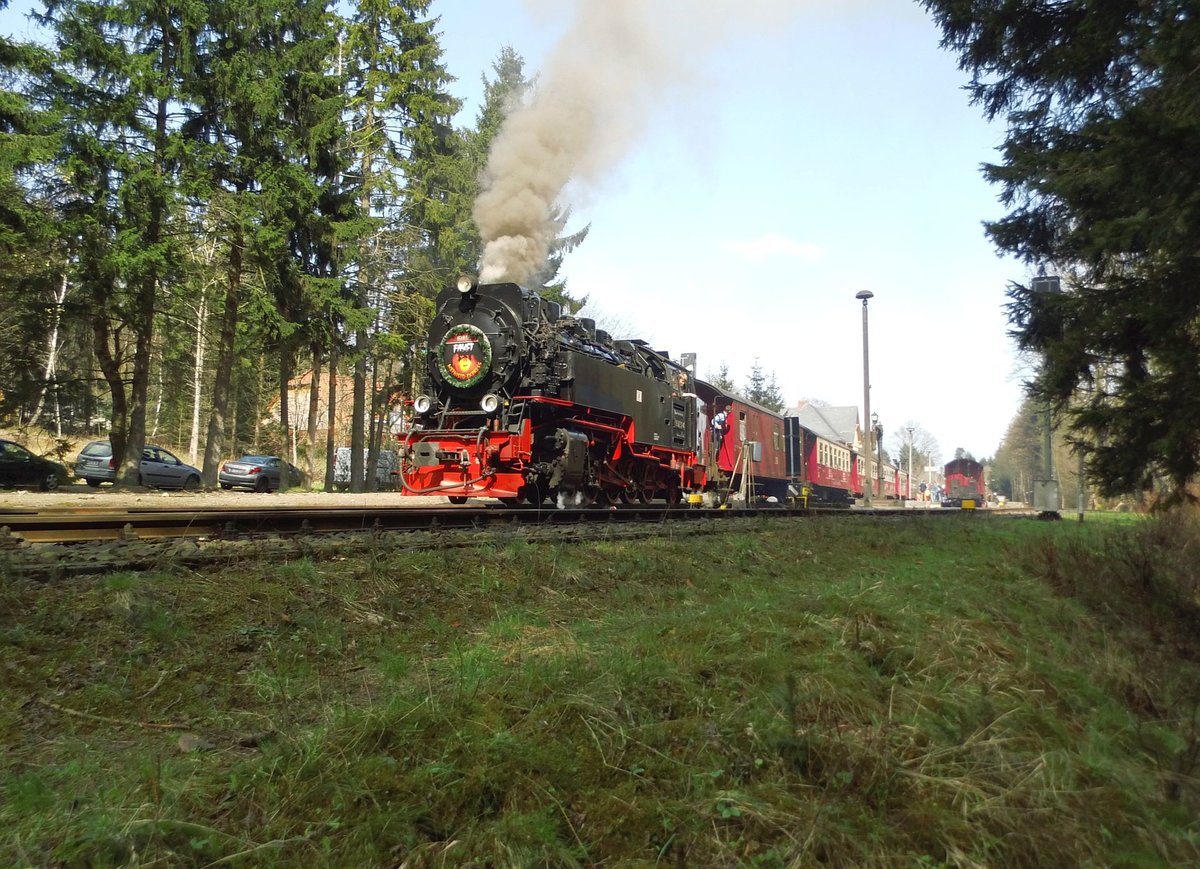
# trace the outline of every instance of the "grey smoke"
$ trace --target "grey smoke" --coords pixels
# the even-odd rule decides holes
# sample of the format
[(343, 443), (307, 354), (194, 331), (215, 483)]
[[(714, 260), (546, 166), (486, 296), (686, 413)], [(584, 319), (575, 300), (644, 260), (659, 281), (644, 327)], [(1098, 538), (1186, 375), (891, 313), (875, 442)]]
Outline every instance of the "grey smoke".
[(800, 0), (577, 0), (566, 32), (547, 58), (531, 96), (508, 116), (494, 140), (485, 171), (484, 190), (474, 205), (474, 218), (485, 244), (480, 277), (484, 283), (505, 280), (526, 283), (544, 264), (555, 233), (555, 204), (569, 182), (594, 187), (629, 151), (655, 111), (687, 85), (702, 81), (711, 49), (739, 34), (777, 26), (809, 4)]

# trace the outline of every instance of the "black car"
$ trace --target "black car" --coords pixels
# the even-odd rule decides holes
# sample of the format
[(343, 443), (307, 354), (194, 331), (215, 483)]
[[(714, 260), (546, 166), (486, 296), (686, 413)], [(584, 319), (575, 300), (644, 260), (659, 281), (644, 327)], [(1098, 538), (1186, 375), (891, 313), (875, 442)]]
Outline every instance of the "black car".
[(44, 491), (53, 490), (68, 479), (67, 469), (57, 462), (36, 455), (24, 447), (12, 441), (0, 439), (0, 487), (29, 487)]
[(291, 488), (300, 485), (302, 481), (301, 472), (293, 465), (275, 456), (245, 455), (239, 459), (224, 462), (219, 470), (218, 483), (222, 489), (246, 488), (261, 492), (279, 489), (282, 473), (286, 467)]

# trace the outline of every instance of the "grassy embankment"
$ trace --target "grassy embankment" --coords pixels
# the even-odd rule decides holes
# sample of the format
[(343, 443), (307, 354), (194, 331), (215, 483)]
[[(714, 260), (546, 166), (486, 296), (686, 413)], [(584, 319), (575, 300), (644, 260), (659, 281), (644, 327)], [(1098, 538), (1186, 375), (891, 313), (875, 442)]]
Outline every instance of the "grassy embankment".
[(479, 549), (385, 555), (359, 550), (339, 559), (233, 566), (206, 574), (120, 574), (48, 585), (0, 581), (0, 863), (7, 865), (369, 865), (1116, 866), (1185, 865), (1200, 858), (1197, 615), (1197, 520), (1096, 526), (982, 518), (795, 522), (747, 532), (629, 542), (532, 546), (511, 535)]

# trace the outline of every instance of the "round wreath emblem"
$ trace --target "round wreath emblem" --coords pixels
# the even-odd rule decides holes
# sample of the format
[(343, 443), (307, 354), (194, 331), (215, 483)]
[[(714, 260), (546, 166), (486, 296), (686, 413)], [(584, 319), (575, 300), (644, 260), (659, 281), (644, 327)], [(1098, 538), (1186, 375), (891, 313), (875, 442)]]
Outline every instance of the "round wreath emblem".
[(442, 350), (442, 363), (440, 370), (444, 379), (453, 386), (465, 388), (475, 385), (489, 372), (492, 355), (491, 344), (485, 333), (476, 327), (468, 324), (461, 324), (453, 327), (447, 331)]

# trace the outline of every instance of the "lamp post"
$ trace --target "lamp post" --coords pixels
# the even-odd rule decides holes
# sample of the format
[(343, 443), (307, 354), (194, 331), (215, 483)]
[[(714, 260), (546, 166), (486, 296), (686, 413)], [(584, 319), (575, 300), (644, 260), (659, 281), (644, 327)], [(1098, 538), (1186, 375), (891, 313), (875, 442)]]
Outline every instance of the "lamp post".
[(911, 501), (912, 491), (913, 459), (913, 439), (914, 427), (909, 426), (906, 429), (908, 436), (908, 449), (909, 457), (908, 466), (907, 497)]
[(871, 506), (870, 464), (873, 451), (872, 446), (872, 439), (874, 435), (873, 427), (868, 428), (871, 424), (868, 337), (868, 301), (874, 296), (870, 290), (862, 290), (855, 295), (862, 303), (863, 358), (864, 404), (864, 450), (866, 454), (866, 460), (864, 464), (868, 479), (863, 487), (865, 508)]

